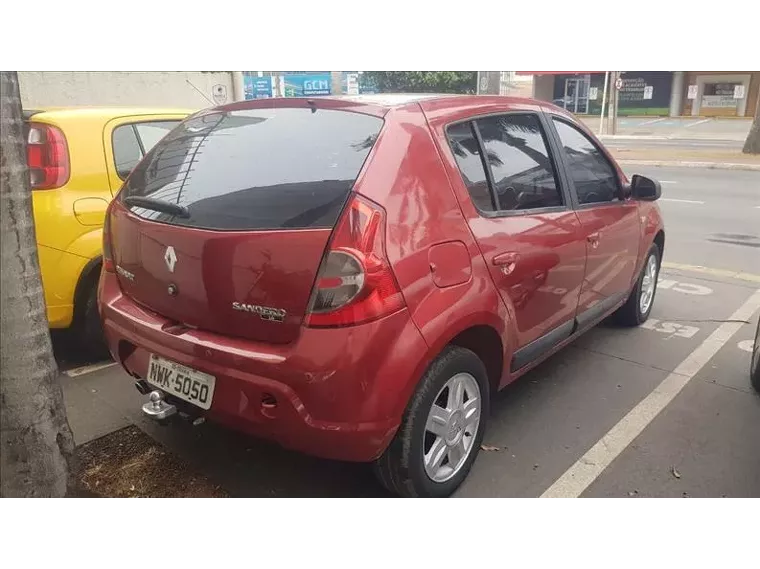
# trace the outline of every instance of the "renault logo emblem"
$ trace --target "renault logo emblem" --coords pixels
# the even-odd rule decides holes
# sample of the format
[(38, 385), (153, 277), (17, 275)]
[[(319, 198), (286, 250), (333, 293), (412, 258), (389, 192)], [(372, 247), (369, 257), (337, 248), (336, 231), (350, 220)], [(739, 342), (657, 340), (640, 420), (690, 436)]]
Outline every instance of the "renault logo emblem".
[(164, 257), (169, 272), (173, 273), (177, 261), (177, 257), (174, 248), (170, 245), (166, 250)]

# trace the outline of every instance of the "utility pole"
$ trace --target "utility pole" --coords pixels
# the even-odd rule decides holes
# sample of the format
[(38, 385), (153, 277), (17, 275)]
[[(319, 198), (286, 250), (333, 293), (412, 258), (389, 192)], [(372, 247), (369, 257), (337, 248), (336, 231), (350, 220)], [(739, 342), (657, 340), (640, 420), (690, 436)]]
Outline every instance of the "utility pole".
[(603, 93), (601, 108), (599, 128), (598, 134), (600, 135), (603, 133), (604, 125), (605, 108), (607, 101), (607, 94), (609, 83), (609, 77), (610, 73), (608, 70), (605, 74)]
[(617, 117), (619, 94), (619, 90), (618, 86), (621, 79), (621, 74), (618, 70), (611, 73), (612, 77), (612, 87), (610, 97), (608, 115), (608, 134), (615, 135), (617, 128)]

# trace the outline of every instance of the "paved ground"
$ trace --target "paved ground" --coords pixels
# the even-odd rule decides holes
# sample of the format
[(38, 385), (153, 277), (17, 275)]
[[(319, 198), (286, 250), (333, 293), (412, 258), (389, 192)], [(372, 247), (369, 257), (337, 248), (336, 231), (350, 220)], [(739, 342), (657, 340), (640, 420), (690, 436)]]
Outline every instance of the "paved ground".
[[(695, 140), (704, 139), (734, 141), (736, 142), (745, 140), (751, 125), (751, 119), (688, 118), (660, 118), (656, 117), (642, 118), (635, 118), (621, 117), (618, 121), (618, 129), (616, 134), (631, 136), (666, 137), (678, 139), (690, 139)], [(599, 133), (599, 117), (583, 117), (582, 119), (595, 133)]]
[[(651, 318), (643, 328), (623, 329), (603, 323), (500, 394), (494, 404), (485, 443), (503, 450), (480, 453), (469, 479), (460, 490), (458, 496), (539, 496), (543, 494), (575, 496), (760, 496), (760, 455), (755, 434), (760, 422), (760, 398), (750, 391), (748, 379), (749, 347), (760, 306), (760, 252), (760, 172), (651, 168), (632, 171), (655, 177), (664, 182), (662, 208), (668, 231), (664, 269)], [(94, 371), (75, 369), (62, 378), (70, 420), (78, 444), (134, 422), (234, 496), (384, 496), (366, 466), (311, 459), (210, 425), (160, 427), (142, 418), (139, 409), (143, 399), (117, 366)]]

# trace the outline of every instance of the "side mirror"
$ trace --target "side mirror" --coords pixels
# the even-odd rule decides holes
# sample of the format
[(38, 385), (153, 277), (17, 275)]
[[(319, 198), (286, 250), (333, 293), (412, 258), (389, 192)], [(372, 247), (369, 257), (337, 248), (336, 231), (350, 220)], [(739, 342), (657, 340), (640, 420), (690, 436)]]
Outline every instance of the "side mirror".
[(630, 186), (631, 192), (631, 197), (634, 199), (644, 201), (655, 201), (661, 197), (661, 185), (658, 181), (639, 175), (633, 175)]

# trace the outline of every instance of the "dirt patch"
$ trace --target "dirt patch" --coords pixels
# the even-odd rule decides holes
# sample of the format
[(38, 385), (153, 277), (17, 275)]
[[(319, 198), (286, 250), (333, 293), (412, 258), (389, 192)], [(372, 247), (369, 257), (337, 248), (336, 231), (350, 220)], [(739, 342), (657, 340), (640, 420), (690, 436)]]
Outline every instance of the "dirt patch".
[(83, 496), (112, 497), (195, 497), (199, 498), (216, 497), (228, 497), (227, 493), (204, 476), (196, 473), (189, 466), (167, 451), (159, 444), (134, 426), (130, 426), (83, 445), (77, 449), (79, 494)]

